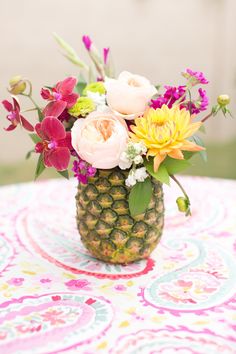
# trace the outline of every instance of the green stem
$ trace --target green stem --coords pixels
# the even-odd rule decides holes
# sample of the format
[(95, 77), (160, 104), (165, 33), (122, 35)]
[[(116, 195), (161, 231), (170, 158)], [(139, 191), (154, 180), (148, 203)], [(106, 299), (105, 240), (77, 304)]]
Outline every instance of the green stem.
[(27, 94), (21, 93), (21, 95), (22, 95), (29, 98), (35, 107), (36, 109), (41, 110), (37, 103), (35, 101), (30, 94), (31, 93)]
[(189, 202), (189, 198), (186, 192), (181, 184), (174, 175), (170, 175), (170, 176), (175, 182), (181, 190), (184, 195)]
[(213, 112), (210, 113), (201, 120), (202, 124), (203, 123), (212, 116), (213, 116)]
[(37, 110), (37, 108), (31, 108), (33, 109), (28, 109), (20, 112), (23, 113)]

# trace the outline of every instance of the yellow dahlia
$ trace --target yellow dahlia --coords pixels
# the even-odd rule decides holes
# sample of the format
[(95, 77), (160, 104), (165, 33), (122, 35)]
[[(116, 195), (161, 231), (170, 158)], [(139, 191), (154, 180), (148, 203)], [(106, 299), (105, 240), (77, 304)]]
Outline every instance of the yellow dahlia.
[(135, 119), (135, 125), (132, 125), (130, 135), (131, 139), (136, 142), (143, 142), (147, 149), (147, 157), (151, 156), (154, 157), (154, 171), (157, 171), (162, 161), (168, 156), (177, 159), (185, 159), (182, 151), (199, 151), (205, 149), (186, 139), (188, 139), (198, 130), (202, 123), (198, 122), (192, 123), (192, 118), (189, 112), (185, 109), (180, 109), (178, 105), (171, 108), (169, 108), (165, 105), (158, 109), (148, 108), (143, 117)]

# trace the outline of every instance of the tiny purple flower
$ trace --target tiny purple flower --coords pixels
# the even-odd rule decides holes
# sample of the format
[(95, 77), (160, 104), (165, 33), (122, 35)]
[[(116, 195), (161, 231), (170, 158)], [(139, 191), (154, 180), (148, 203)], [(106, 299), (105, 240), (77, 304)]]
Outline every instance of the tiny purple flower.
[(89, 36), (84, 35), (82, 38), (82, 40), (87, 50), (90, 51), (90, 50), (92, 43), (92, 42)]
[(103, 48), (103, 55), (104, 63), (107, 64), (108, 57), (110, 49), (111, 48)]
[(83, 160), (78, 157), (79, 160), (75, 160), (73, 163), (72, 171), (74, 172), (74, 177), (76, 177), (80, 183), (86, 184), (88, 183), (88, 179), (89, 177), (93, 177), (96, 173), (96, 168), (93, 167)]
[(209, 82), (205, 77), (203, 73), (202, 72), (194, 71), (188, 68), (187, 67), (186, 72), (182, 73), (182, 74), (185, 78), (189, 80), (190, 84), (191, 82), (192, 86), (194, 86), (198, 84), (208, 84)]
[(87, 172), (89, 177), (93, 177), (96, 173), (96, 168), (95, 168), (91, 166), (89, 166), (87, 170)]

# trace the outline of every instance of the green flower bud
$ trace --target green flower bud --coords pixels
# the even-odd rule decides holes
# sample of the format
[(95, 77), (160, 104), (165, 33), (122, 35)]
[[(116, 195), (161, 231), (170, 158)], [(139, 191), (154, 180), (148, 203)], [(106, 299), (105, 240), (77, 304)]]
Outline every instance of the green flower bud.
[(92, 99), (91, 99), (87, 97), (80, 97), (77, 101), (74, 106), (71, 107), (68, 111), (69, 114), (74, 117), (85, 116), (89, 113), (95, 110), (96, 107)]
[(218, 104), (222, 107), (223, 105), (223, 107), (229, 104), (230, 102), (230, 97), (228, 95), (224, 94), (220, 95), (219, 95), (217, 99)]
[(176, 201), (178, 208), (179, 211), (182, 212), (187, 212), (189, 208), (189, 204), (190, 204), (188, 199), (184, 197), (178, 197)]
[(14, 76), (9, 82), (10, 87), (9, 92), (14, 95), (16, 95), (20, 94), (24, 92), (26, 88), (26, 83), (22, 78), (22, 77), (18, 75), (19, 76)]
[(88, 91), (96, 93), (99, 93), (100, 95), (105, 94), (106, 91), (104, 86), (103, 82), (93, 82), (89, 84), (84, 88), (83, 93), (83, 95), (87, 95), (87, 93)]

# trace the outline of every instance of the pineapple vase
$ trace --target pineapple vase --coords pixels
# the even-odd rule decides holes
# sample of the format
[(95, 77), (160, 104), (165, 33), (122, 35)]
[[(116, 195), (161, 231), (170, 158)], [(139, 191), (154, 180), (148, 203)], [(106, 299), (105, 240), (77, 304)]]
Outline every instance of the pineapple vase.
[(126, 264), (146, 258), (150, 255), (159, 242), (161, 237), (164, 223), (164, 214), (163, 193), (162, 184), (156, 180), (151, 179), (153, 190), (152, 197), (148, 207), (144, 213), (132, 217), (129, 212), (128, 197), (131, 190), (124, 184), (129, 172), (121, 170), (117, 167), (109, 170), (104, 170), (98, 169), (94, 177), (90, 177), (87, 185), (80, 183), (78, 186), (78, 191), (76, 197), (76, 214), (77, 224), (82, 243), (94, 257), (105, 262), (117, 264)]

